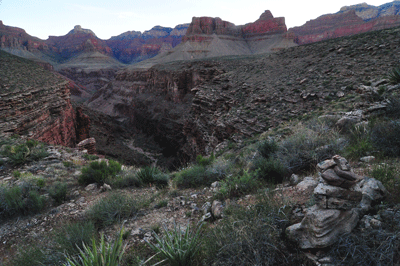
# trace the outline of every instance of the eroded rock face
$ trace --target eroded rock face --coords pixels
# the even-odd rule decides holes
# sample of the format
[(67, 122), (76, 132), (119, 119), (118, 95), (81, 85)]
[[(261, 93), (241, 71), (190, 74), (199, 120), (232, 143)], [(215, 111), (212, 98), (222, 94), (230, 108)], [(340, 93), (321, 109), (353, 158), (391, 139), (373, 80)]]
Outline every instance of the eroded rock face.
[(57, 144), (67, 146), (73, 146), (76, 144), (75, 121), (75, 111), (72, 106), (70, 100), (70, 89), (74, 87), (74, 83), (64, 79), (54, 73), (49, 72), (32, 62), (0, 51), (0, 84), (1, 88), (0, 99), (0, 133), (5, 133), (26, 135), (30, 138), (45, 142), (51, 144)]

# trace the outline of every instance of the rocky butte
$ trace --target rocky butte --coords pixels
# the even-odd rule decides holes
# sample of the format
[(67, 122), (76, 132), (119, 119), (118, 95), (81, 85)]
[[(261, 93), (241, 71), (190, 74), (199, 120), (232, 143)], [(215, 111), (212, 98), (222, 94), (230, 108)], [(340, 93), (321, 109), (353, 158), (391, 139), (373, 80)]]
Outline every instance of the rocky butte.
[(136, 68), (146, 68), (157, 63), (179, 60), (187, 60), (211, 57), (233, 55), (245, 55), (266, 53), (294, 46), (296, 45), (287, 33), (287, 29), (284, 18), (274, 18), (271, 12), (267, 10), (255, 22), (244, 25), (237, 26), (220, 18), (202, 17), (193, 17), (185, 35), (182, 39), (182, 43), (176, 46), (173, 50), (162, 53), (150, 60), (145, 61), (135, 65)]

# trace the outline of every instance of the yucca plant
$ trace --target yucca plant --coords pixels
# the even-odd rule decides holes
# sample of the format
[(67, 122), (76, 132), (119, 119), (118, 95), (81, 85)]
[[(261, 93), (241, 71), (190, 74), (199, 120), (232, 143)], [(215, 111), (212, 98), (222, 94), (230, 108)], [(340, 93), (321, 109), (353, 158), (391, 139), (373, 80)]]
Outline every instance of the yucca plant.
[(400, 83), (400, 67), (395, 67), (397, 68), (393, 68), (391, 72), (389, 73), (388, 78), (391, 84), (396, 84)]
[(123, 229), (122, 229), (115, 241), (113, 245), (106, 244), (104, 239), (104, 235), (102, 235), (99, 245), (97, 247), (95, 238), (92, 239), (92, 247), (89, 247), (83, 244), (83, 249), (84, 250), (80, 249), (80, 254), (77, 258), (67, 257), (67, 263), (63, 266), (119, 266), (121, 262), (126, 246), (123, 245)]
[(146, 243), (156, 252), (157, 252), (156, 256), (159, 256), (162, 260), (155, 265), (167, 264), (171, 266), (181, 266), (192, 265), (194, 259), (200, 248), (200, 233), (202, 225), (201, 223), (195, 232), (190, 232), (190, 228), (189, 224), (184, 232), (182, 232), (180, 227), (175, 224), (173, 230), (168, 230), (164, 224), (164, 234), (165, 235), (161, 236), (155, 233), (154, 234), (155, 239), (157, 243), (155, 245), (149, 242)]

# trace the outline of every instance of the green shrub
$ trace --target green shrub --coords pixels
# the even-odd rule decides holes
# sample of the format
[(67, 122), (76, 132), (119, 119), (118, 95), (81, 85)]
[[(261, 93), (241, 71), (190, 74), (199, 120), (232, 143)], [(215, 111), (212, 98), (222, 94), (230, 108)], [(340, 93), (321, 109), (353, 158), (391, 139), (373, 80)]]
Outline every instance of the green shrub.
[(63, 161), (63, 163), (64, 167), (71, 168), (69, 167), (73, 167), (74, 163), (73, 165), (73, 162), (69, 161)]
[(101, 228), (112, 224), (120, 221), (125, 218), (127, 218), (136, 213), (138, 210), (135, 202), (130, 196), (114, 192), (101, 199), (97, 202), (88, 210), (86, 214), (87, 218), (91, 221), (97, 226)]
[(11, 265), (16, 266), (28, 266), (26, 265), (33, 266), (40, 266), (45, 265), (46, 259), (46, 255), (41, 248), (40, 248), (36, 246), (28, 246), (30, 247), (24, 249), (20, 249), (16, 256), (12, 259)]
[(39, 143), (38, 141), (34, 140), (27, 140), (25, 144), (31, 149), (32, 148), (36, 147)]
[(372, 177), (382, 182), (382, 184), (386, 187), (391, 186), (390, 183), (393, 182), (396, 176), (396, 171), (395, 167), (387, 165), (388, 164), (381, 164), (383, 165), (378, 165), (373, 168), (370, 174), (371, 176)]
[(104, 182), (108, 179), (114, 178), (121, 170), (122, 165), (115, 161), (111, 160), (108, 163), (108, 165), (106, 161), (95, 162), (91, 162), (89, 166), (87, 167), (83, 167), (82, 172), (78, 179), (79, 184), (84, 185), (90, 184), (93, 183), (104, 184)]
[(67, 190), (67, 184), (65, 183), (57, 182), (52, 186), (50, 187), (48, 192), (50, 197), (54, 200), (57, 205), (58, 205), (65, 201), (66, 200)]
[(221, 186), (218, 192), (218, 196), (219, 198), (223, 198), (238, 197), (247, 194), (251, 192), (256, 191), (259, 186), (259, 182), (250, 174), (246, 171), (240, 176), (229, 176), (221, 182)]
[(374, 150), (372, 141), (371, 140), (369, 128), (360, 126), (361, 127), (356, 127), (351, 130), (349, 135), (350, 139), (350, 143), (348, 145), (345, 150), (346, 152), (346, 156), (350, 157), (351, 158), (360, 158), (360, 157), (368, 155)]
[(17, 215), (25, 215), (33, 213), (37, 213), (43, 209), (45, 204), (45, 200), (43, 196), (40, 196), (33, 186), (25, 182), (18, 186), (0, 186), (0, 212), (1, 216), (6, 217)]
[(10, 160), (11, 164), (15, 165), (19, 165), (23, 164), (27, 162), (39, 160), (43, 158), (48, 156), (48, 153), (43, 145), (38, 145), (37, 142), (33, 142), (28, 140), (26, 143), (15, 145), (5, 145), (2, 151), (2, 156), (7, 156)]
[(163, 188), (167, 186), (168, 186), (169, 177), (168, 174), (162, 173), (159, 169), (155, 167), (150, 167), (148, 166), (138, 171), (136, 175), (138, 179), (143, 184), (147, 184), (154, 185), (158, 188)]
[(106, 182), (113, 188), (117, 188), (134, 187), (140, 187), (142, 183), (141, 182), (136, 175), (137, 174), (123, 172), (123, 173), (113, 178), (109, 178)]
[(37, 178), (36, 181), (36, 185), (40, 188), (44, 188), (44, 187), (46, 183), (45, 179), (43, 178)]
[(400, 156), (400, 121), (379, 121), (371, 126), (370, 138), (371, 142), (375, 148), (375, 149), (380, 151), (383, 155), (388, 156), (394, 157), (396, 156)]
[(211, 164), (212, 164), (212, 163), (215, 159), (215, 157), (213, 153), (207, 158), (202, 156), (203, 155), (199, 155), (201, 154), (197, 155), (196, 160), (197, 164), (203, 166), (207, 166)]
[(281, 162), (277, 159), (272, 158), (268, 159), (264, 158), (259, 158), (259, 159), (255, 161), (254, 166), (256, 170), (255, 171), (255, 177), (256, 177), (261, 180), (267, 181), (268, 183), (272, 183), (276, 184), (278, 183), (282, 183), (284, 179), (287, 174), (287, 170)]
[(261, 156), (267, 159), (277, 151), (278, 151), (279, 147), (277, 142), (276, 141), (272, 139), (269, 139), (262, 142), (261, 143), (258, 147), (258, 150)]
[(210, 186), (214, 182), (220, 180), (220, 174), (207, 170), (204, 166), (196, 165), (182, 170), (175, 175), (174, 181), (178, 188), (189, 188), (193, 187), (193, 188), (201, 186)]
[(17, 171), (19, 170), (14, 170), (12, 173), (12, 174), (14, 178), (18, 178), (21, 177), (21, 172)]
[(167, 263), (172, 266), (178, 266), (193, 265), (196, 256), (200, 249), (200, 237), (201, 225), (198, 226), (195, 232), (190, 232), (190, 228), (189, 223), (184, 232), (182, 232), (180, 227), (175, 224), (173, 230), (168, 230), (164, 225), (164, 234), (161, 236), (156, 233), (153, 234), (155, 238), (156, 245), (147, 242), (150, 247), (157, 253), (156, 257), (157, 256), (161, 258), (163, 262)]
[(95, 227), (93, 223), (89, 221), (85, 222), (68, 224), (64, 225), (54, 233), (54, 239), (58, 246), (58, 250), (70, 256), (75, 256), (79, 254), (79, 251), (83, 249), (83, 245), (88, 245), (92, 239), (96, 239), (96, 231)]
[(97, 155), (87, 154), (87, 153), (82, 156), (82, 157), (87, 160), (97, 160), (99, 157)]
[(19, 144), (21, 145), (14, 146), (13, 145), (9, 151), (8, 156), (10, 160), (13, 165), (20, 165), (26, 162), (30, 153), (29, 147), (24, 144)]
[(122, 233), (122, 229), (120, 234), (113, 244), (106, 244), (104, 239), (104, 235), (101, 236), (100, 242), (97, 246), (95, 238), (92, 241), (92, 246), (90, 247), (83, 243), (83, 248), (80, 252), (79, 258), (74, 258), (70, 256), (67, 257), (67, 264), (63, 264), (66, 266), (119, 266), (122, 260), (123, 255), (125, 251), (125, 247), (127, 247), (123, 245)]
[(168, 205), (168, 201), (166, 200), (162, 200), (158, 202), (158, 203), (153, 207), (157, 209), (164, 207), (166, 207)]

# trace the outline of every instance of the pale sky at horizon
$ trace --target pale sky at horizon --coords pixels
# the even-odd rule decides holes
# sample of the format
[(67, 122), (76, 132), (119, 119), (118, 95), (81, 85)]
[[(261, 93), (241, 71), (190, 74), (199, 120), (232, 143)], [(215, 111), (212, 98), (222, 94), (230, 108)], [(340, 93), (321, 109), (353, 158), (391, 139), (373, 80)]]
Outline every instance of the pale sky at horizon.
[[(67, 1), (51, 0), (0, 0), (0, 19), (5, 25), (23, 28), (28, 34), (45, 40), (50, 36), (61, 36), (66, 34), (76, 25), (80, 25), (86, 29), (91, 29), (100, 39), (107, 39), (127, 31), (146, 31), (157, 25), (174, 28), (177, 24), (190, 23), (193, 16), (200, 17), (200, 16), (219, 17), (236, 25), (241, 25), (256, 21), (265, 10), (270, 10), (274, 17), (284, 17), (288, 28), (302, 25), (309, 20), (314, 19), (324, 14), (339, 12), (340, 7), (362, 3), (362, 0), (345, 0), (327, 1), (305, 0), (301, 1), (295, 0), (246, 0), (171, 0), (167, 1), (159, 0), (107, 0), (71, 0)], [(393, 1), (383, 0), (369, 0), (367, 4), (377, 6)]]

